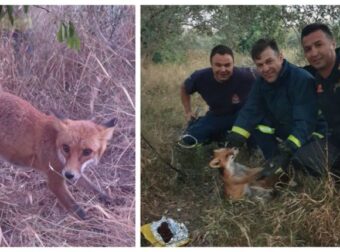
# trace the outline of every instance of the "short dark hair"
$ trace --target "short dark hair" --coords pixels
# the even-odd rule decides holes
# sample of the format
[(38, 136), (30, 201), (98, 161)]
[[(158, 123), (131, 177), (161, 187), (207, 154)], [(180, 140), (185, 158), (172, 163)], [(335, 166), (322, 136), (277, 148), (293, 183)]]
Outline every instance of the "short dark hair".
[(279, 54), (280, 52), (277, 44), (275, 40), (274, 39), (270, 39), (266, 38), (264, 39), (260, 39), (255, 42), (251, 50), (251, 56), (253, 60), (258, 59), (260, 55), (264, 50), (268, 48), (268, 47), (272, 49), (277, 53)]
[(327, 25), (322, 23), (313, 23), (306, 26), (302, 29), (301, 36), (301, 42), (303, 38), (313, 32), (320, 30), (326, 34), (330, 39), (333, 39), (333, 35), (331, 31)]
[(234, 61), (234, 57), (232, 49), (226, 46), (222, 45), (218, 45), (214, 47), (211, 51), (210, 58), (210, 62), (212, 61), (212, 57), (217, 54), (223, 55), (226, 54), (230, 55)]

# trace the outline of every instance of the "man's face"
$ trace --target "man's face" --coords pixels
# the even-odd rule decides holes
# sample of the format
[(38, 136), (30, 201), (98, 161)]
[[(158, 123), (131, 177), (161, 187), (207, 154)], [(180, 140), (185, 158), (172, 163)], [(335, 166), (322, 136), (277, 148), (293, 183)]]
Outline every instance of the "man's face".
[(233, 72), (234, 62), (232, 56), (228, 54), (220, 55), (222, 54), (215, 54), (211, 59), (211, 65), (215, 80), (222, 83), (223, 82), (228, 80), (231, 76)]
[(332, 67), (335, 61), (335, 41), (330, 38), (321, 30), (316, 31), (311, 33), (306, 36), (302, 38), (302, 45), (304, 52), (304, 54), (310, 65), (314, 67), (316, 70), (321, 71), (325, 69)]
[(272, 48), (268, 47), (259, 55), (259, 58), (254, 60), (254, 62), (260, 75), (268, 82), (271, 83), (276, 81), (282, 68), (283, 58), (282, 54), (280, 53), (275, 52)]

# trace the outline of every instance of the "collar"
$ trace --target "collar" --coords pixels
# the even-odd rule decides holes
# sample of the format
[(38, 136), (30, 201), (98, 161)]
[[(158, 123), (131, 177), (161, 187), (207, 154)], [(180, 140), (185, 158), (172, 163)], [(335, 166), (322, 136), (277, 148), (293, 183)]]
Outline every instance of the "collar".
[(274, 82), (277, 82), (281, 80), (287, 76), (288, 72), (289, 64), (287, 60), (285, 59), (283, 59), (282, 67), (280, 71), (279, 75), (276, 81)]

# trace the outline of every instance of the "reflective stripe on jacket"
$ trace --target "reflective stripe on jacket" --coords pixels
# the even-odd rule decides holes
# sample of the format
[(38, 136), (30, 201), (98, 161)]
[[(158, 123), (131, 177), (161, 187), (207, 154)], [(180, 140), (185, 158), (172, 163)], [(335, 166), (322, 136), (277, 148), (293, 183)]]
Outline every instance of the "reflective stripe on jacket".
[(275, 129), (275, 134), (281, 134), (279, 137), (290, 140), (298, 148), (307, 141), (315, 129), (317, 118), (317, 98), (315, 88), (315, 79), (306, 71), (284, 60), (281, 71), (277, 80), (270, 84), (261, 77), (258, 78), (254, 84), (245, 105), (241, 110), (232, 130), (248, 138), (251, 131), (264, 121), (269, 121), (271, 125), (264, 124)]

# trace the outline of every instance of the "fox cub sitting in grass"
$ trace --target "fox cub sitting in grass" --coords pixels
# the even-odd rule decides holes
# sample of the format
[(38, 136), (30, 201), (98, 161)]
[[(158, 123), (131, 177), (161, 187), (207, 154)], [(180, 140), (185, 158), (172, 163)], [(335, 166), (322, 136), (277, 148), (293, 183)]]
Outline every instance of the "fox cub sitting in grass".
[(90, 163), (97, 163), (100, 158), (103, 154), (106, 148), (108, 140), (112, 138), (114, 127), (117, 121), (115, 118), (103, 125), (98, 125), (93, 122), (84, 120), (78, 120), (60, 119), (52, 115), (47, 115), (34, 108), (31, 104), (16, 96), (0, 90), (0, 157), (16, 165), (33, 168), (46, 173), (49, 188), (56, 196), (61, 205), (81, 219), (85, 219), (85, 212), (75, 201), (66, 186), (65, 181), (80, 181), (94, 190), (103, 198), (108, 198), (108, 196), (98, 188), (83, 175), (84, 168)]
[(249, 168), (245, 166), (234, 161), (239, 151), (235, 148), (222, 148), (220, 149), (214, 150), (214, 156), (209, 164), (211, 168), (218, 168), (223, 169), (224, 193), (225, 196), (233, 200), (237, 200), (245, 197), (256, 198), (268, 199), (272, 197), (273, 188), (278, 178), (268, 178), (257, 181), (256, 179), (258, 175), (263, 168)]

